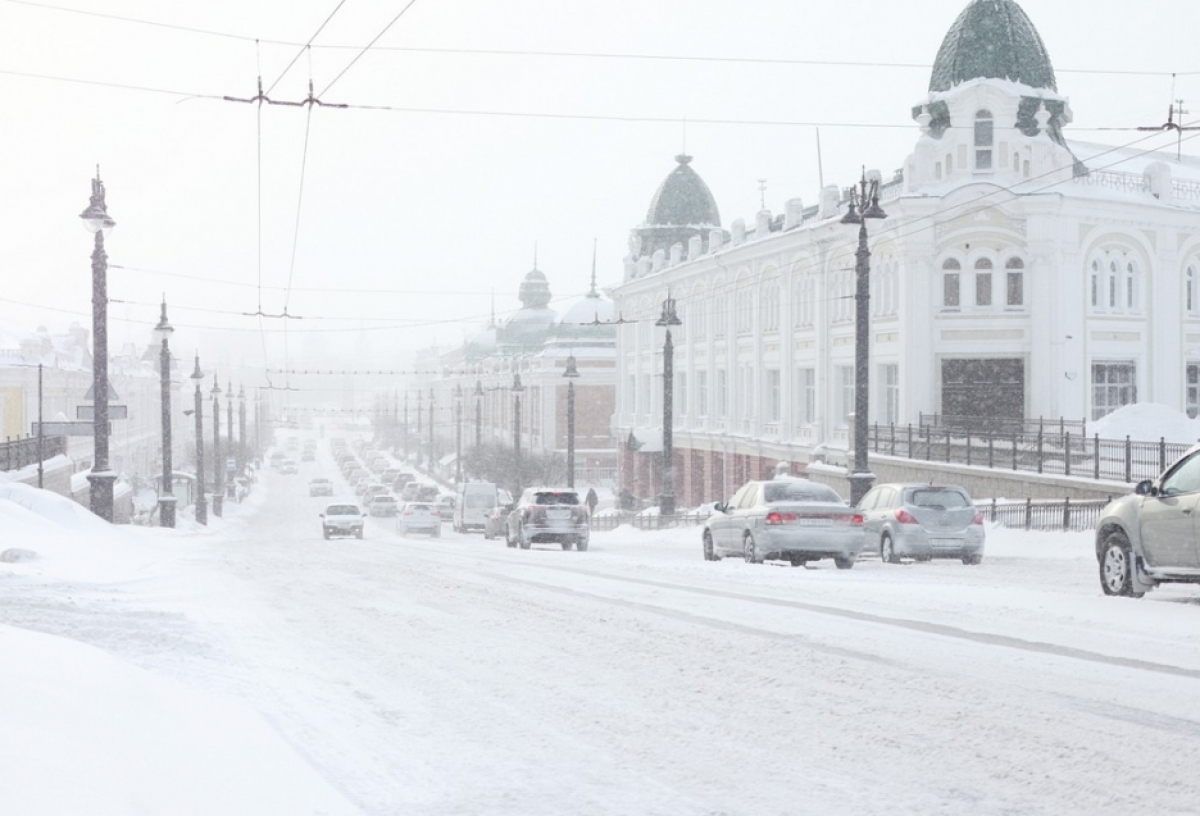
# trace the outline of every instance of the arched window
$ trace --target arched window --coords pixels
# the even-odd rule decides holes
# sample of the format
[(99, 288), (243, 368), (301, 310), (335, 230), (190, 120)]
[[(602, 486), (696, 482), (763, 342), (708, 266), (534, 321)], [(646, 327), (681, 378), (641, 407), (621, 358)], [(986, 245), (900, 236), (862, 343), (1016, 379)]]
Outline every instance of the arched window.
[(975, 306), (980, 307), (990, 307), (993, 303), (992, 287), (993, 283), (993, 265), (991, 259), (981, 258), (975, 262)]
[(1133, 261), (1128, 261), (1126, 265), (1125, 292), (1125, 307), (1129, 312), (1137, 311), (1139, 307), (1138, 293), (1140, 288), (1140, 284), (1137, 266)]
[(1024, 307), (1024, 263), (1022, 259), (1013, 256), (1005, 264), (1006, 274), (1005, 284), (1006, 288), (1006, 306), (1010, 308)]
[(1114, 310), (1117, 306), (1118, 272), (1116, 261), (1110, 261), (1109, 265), (1108, 286), (1108, 296), (1107, 309)]
[(1095, 310), (1099, 309), (1101, 304), (1100, 297), (1101, 279), (1099, 262), (1094, 260), (1091, 266), (1091, 274), (1090, 297), (1091, 307)]
[(942, 278), (943, 308), (958, 310), (961, 305), (961, 265), (957, 259), (947, 259), (942, 266)]
[(1198, 296), (1200, 293), (1197, 288), (1198, 284), (1197, 275), (1197, 267), (1193, 264), (1188, 266), (1185, 277), (1185, 306), (1187, 314), (1195, 316), (1200, 310), (1200, 304), (1198, 304)]
[(761, 314), (761, 332), (766, 333), (777, 333), (779, 328), (780, 302), (780, 287), (777, 279), (771, 279), (764, 284), (761, 294), (760, 310)]
[(954, 166), (953, 158), (952, 154), (947, 154), (945, 162), (946, 166), (946, 175), (948, 176), (952, 174)]
[(991, 113), (986, 110), (979, 110), (976, 115), (974, 127), (975, 169), (989, 171), (993, 169), (994, 121)]

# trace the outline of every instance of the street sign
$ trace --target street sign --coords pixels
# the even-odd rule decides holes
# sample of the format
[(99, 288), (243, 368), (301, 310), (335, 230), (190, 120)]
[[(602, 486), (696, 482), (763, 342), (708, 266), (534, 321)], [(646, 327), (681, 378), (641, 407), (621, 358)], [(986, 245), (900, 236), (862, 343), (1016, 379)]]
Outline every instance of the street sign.
[[(58, 421), (57, 422), (33, 423), (31, 433), (34, 437), (39, 435), (39, 424), (42, 436), (94, 436), (94, 422), (80, 422)], [(111, 423), (109, 423), (109, 432), (111, 435)]]
[[(121, 399), (110, 382), (107, 389), (108, 391), (108, 399), (111, 401)], [(88, 388), (85, 397), (86, 400), (94, 402), (95, 400), (95, 393), (94, 395), (95, 384), (94, 384)]]
[[(109, 404), (109, 420), (128, 420), (128, 406)], [(77, 420), (86, 421), (94, 421), (94, 405), (77, 405)]]

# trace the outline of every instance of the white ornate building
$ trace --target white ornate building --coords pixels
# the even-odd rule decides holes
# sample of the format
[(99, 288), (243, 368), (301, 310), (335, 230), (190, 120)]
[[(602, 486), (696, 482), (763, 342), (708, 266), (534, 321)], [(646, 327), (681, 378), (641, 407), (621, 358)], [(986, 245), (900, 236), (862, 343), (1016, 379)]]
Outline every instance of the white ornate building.
[[(1093, 420), (1134, 401), (1164, 403), (1195, 415), (1200, 409), (1200, 161), (1184, 156), (1080, 143), (1068, 138), (1072, 107), (1058, 88), (1049, 55), (1030, 20), (1014, 0), (973, 0), (952, 25), (937, 56), (927, 93), (914, 93), (915, 147), (901, 170), (880, 184), (886, 220), (870, 222), (870, 422), (917, 425), (927, 415), (956, 416), (982, 429), (1029, 416)], [(624, 440), (625, 484), (641, 497), (657, 494), (661, 451), (663, 330), (653, 325), (669, 292), (678, 302), (682, 325), (675, 332), (674, 422), (676, 490), (681, 502), (694, 503), (727, 495), (744, 480), (764, 476), (777, 461), (845, 460), (854, 396), (856, 227), (841, 224), (847, 199), (837, 187), (827, 187), (812, 208), (792, 199), (781, 216), (763, 211), (722, 231), (714, 198), (684, 156), (656, 194), (646, 223), (634, 229), (623, 282), (613, 293), (618, 312), (637, 321), (620, 327), (614, 432)]]

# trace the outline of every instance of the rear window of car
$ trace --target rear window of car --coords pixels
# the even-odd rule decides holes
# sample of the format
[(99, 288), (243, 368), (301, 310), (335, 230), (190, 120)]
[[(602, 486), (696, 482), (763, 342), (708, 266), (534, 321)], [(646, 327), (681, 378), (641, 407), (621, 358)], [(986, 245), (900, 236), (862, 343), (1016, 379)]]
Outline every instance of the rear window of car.
[(920, 507), (943, 509), (961, 508), (970, 506), (970, 502), (965, 494), (957, 490), (942, 488), (917, 488), (909, 492), (906, 503)]
[(468, 493), (465, 497), (465, 507), (472, 509), (485, 509), (493, 507), (495, 503), (495, 496), (487, 493)]
[(327, 510), (327, 515), (359, 515), (359, 508), (354, 505), (332, 505)]
[(381, 496), (376, 496), (373, 500), (374, 503), (379, 504), (384, 504), (395, 503), (394, 497), (386, 495), (379, 495)]
[(838, 502), (842, 501), (838, 494), (829, 487), (814, 483), (798, 482), (769, 483), (764, 486), (764, 502), (768, 503), (775, 502), (802, 501)]
[(408, 503), (405, 507), (406, 510), (415, 510), (428, 512), (432, 510), (432, 506), (425, 503)]
[(572, 491), (539, 491), (534, 494), (534, 503), (540, 505), (579, 505), (579, 500), (578, 494)]

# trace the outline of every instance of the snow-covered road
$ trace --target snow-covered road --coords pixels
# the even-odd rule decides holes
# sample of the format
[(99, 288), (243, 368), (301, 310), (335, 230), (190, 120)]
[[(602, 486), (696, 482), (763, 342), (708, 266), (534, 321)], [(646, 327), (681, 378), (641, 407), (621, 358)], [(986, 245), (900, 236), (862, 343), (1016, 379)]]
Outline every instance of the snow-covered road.
[[(702, 561), (697, 530), (596, 533), (588, 553), (515, 549), (445, 530), (441, 539), (397, 537), (389, 520), (371, 520), (365, 540), (323, 541), (316, 516), (327, 500), (307, 497), (307, 477), (266, 475), (264, 487), (224, 534), (200, 542), (141, 581), (77, 588), (71, 602), (91, 609), (95, 631), (73, 633), (152, 670), (235, 697), (261, 712), (330, 784), (367, 814), (930, 814), (1193, 813), (1200, 798), (1200, 639), (1196, 638), (1200, 590), (1167, 588), (1139, 601), (1101, 597), (1086, 537), (990, 530), (990, 553), (980, 568), (954, 562), (895, 566), (868, 559), (849, 571)], [(25, 625), (51, 632), (60, 600), (22, 605)]]

